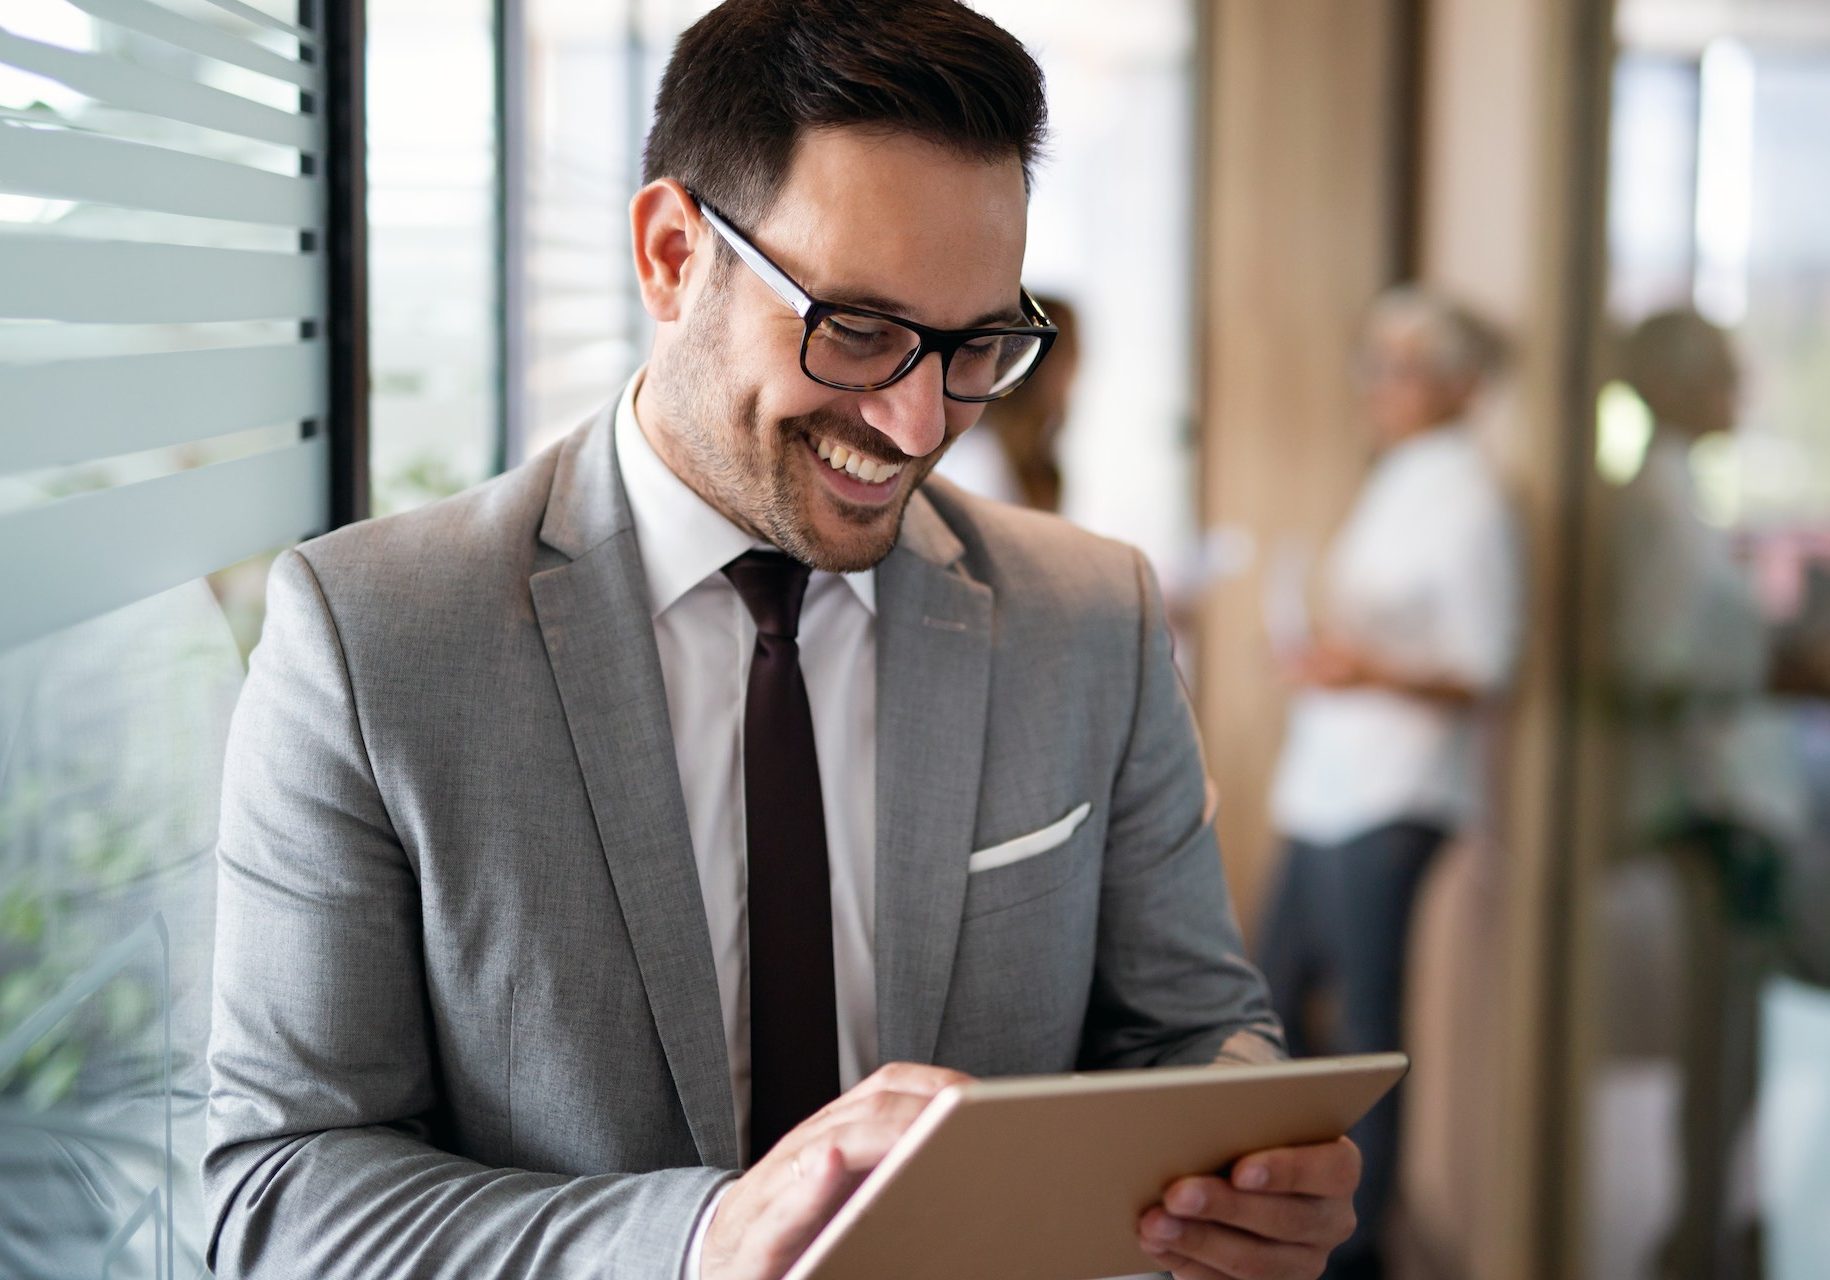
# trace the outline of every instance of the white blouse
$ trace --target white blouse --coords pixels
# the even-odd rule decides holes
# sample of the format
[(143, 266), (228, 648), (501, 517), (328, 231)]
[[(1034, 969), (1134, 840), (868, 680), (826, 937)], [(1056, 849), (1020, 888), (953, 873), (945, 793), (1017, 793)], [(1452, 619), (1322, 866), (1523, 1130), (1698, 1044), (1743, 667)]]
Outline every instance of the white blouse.
[[(1376, 463), (1328, 558), (1324, 586), (1325, 614), (1332, 634), (1380, 663), (1422, 679), (1448, 679), (1495, 693), (1508, 682), (1516, 659), (1522, 590), (1517, 533), (1504, 491), (1468, 429), (1449, 425), (1392, 446)], [(1479, 819), (1481, 804), (1476, 709), (1377, 688), (1306, 689), (1295, 697), (1273, 793), (1273, 816), (1282, 835), (1317, 843), (1338, 843), (1389, 822), (1417, 819), (1457, 829)]]

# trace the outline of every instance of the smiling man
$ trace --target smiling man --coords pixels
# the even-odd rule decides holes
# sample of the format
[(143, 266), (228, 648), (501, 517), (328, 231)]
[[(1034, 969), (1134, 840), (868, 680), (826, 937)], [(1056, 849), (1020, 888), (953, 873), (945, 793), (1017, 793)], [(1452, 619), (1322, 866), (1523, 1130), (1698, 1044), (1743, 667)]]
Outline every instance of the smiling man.
[[(953, 440), (1046, 359), (1054, 330), (1021, 285), (1028, 178), (1044, 127), (1041, 75), (1020, 44), (953, 0), (730, 0), (683, 36), (666, 71), (631, 221), (636, 279), (657, 329), (650, 359), (614, 407), (517, 471), (425, 511), (346, 529), (282, 556), (271, 577), (268, 623), (235, 723), (225, 784), (207, 1190), (215, 1218), (210, 1257), (219, 1275), (632, 1277), (757, 1280), (779, 1277), (936, 1093), (963, 1077), (1270, 1058), (1282, 1050), (1259, 977), (1242, 959), (1207, 808), (1203, 768), (1153, 580), (1137, 554), (1048, 517), (971, 499), (928, 474)], [(1313, 1277), (1348, 1230), (1359, 1156), (1346, 1142), (1249, 1156), (1226, 1179), (1188, 1177), (1139, 1219), (1139, 1244), (1180, 1277)]]

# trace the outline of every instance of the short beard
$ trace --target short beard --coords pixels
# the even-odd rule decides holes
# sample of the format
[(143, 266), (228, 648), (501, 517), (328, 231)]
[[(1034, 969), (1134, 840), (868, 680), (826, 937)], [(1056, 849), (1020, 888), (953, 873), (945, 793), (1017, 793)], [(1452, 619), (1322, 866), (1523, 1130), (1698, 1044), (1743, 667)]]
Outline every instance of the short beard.
[[(764, 508), (770, 521), (767, 531), (771, 541), (794, 558), (817, 569), (837, 573), (861, 572), (875, 567), (895, 548), (909, 501), (943, 454), (944, 446), (919, 459), (904, 454), (883, 435), (861, 421), (825, 411), (782, 421), (776, 429), (784, 444), (775, 462), (771, 498)], [(855, 529), (854, 535), (839, 542), (817, 540), (811, 522), (794, 500), (792, 450), (800, 447), (799, 439), (818, 436), (877, 460), (901, 465), (909, 476), (892, 513), (880, 509), (837, 507), (840, 517)], [(751, 432), (757, 427), (752, 399)]]
[[(872, 569), (894, 549), (908, 500), (945, 450), (910, 459), (866, 423), (826, 411), (787, 419), (768, 429), (761, 421), (758, 392), (721, 381), (718, 372), (728, 367), (727, 277), (721, 272), (685, 323), (677, 342), (655, 361), (649, 381), (668, 420), (669, 466), (701, 497), (733, 523), (815, 569), (841, 574)], [(857, 525), (857, 536), (835, 544), (817, 536), (795, 483), (796, 462), (792, 453), (808, 435), (858, 447), (867, 456), (915, 470), (891, 519), (878, 510), (853, 514), (840, 507), (842, 517)], [(772, 458), (765, 444), (765, 430), (772, 432), (779, 446)]]

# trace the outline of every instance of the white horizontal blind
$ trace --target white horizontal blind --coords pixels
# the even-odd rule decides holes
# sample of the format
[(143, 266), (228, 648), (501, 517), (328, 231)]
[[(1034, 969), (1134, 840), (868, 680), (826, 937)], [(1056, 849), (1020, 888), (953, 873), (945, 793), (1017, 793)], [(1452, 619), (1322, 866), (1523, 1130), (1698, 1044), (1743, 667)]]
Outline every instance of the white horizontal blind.
[(5, 0), (0, 5), (0, 601), (0, 651), (323, 529), (328, 516), (324, 93), (320, 40), (298, 0)]

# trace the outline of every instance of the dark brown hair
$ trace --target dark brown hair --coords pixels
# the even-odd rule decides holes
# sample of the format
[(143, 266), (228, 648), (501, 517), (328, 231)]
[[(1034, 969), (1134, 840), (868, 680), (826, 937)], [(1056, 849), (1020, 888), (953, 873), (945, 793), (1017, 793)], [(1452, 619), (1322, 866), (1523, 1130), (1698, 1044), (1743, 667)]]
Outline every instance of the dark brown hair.
[(804, 130), (852, 126), (909, 132), (970, 157), (994, 160), (1015, 154), (1023, 165), (1026, 185), (1046, 131), (1046, 105), (1041, 70), (1019, 42), (991, 20), (954, 0), (726, 0), (680, 36), (664, 74), (644, 155), (644, 181), (674, 177), (743, 225), (764, 216), (785, 181), (799, 136)]

